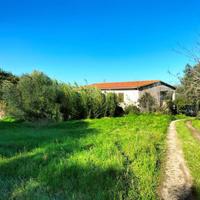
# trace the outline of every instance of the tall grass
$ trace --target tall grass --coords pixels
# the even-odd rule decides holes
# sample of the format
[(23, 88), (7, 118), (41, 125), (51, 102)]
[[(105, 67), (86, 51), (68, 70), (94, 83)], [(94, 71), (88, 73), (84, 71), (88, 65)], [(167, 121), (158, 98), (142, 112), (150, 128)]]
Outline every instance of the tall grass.
[(170, 116), (152, 115), (140, 115), (118, 118), (105, 118), (101, 119), (73, 121), (43, 125), (39, 126), (31, 123), (0, 122), (0, 199), (39, 200), (47, 199), (93, 200), (104, 200), (108, 199), (125, 200), (152, 200), (157, 199), (156, 190), (159, 182), (160, 166), (165, 148), (165, 141), (167, 128), (170, 120)]

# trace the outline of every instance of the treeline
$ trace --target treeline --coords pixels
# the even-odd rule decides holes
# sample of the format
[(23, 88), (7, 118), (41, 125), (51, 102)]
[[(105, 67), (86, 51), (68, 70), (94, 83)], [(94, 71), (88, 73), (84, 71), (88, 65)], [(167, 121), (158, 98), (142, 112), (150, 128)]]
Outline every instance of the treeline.
[(186, 66), (182, 77), (179, 78), (181, 84), (177, 87), (176, 95), (176, 99), (174, 103), (176, 104), (178, 112), (180, 113), (184, 113), (190, 115), (200, 115), (199, 110), (200, 112), (200, 64), (195, 64), (197, 65), (192, 66), (188, 64)]
[(118, 100), (116, 94), (110, 93), (105, 95), (99, 90), (95, 88), (87, 87), (80, 87), (77, 85), (72, 85), (59, 82), (50, 78), (42, 72), (35, 71), (30, 74), (25, 74), (19, 77), (17, 77), (10, 73), (4, 72), (2, 69), (0, 72), (0, 99), (1, 103), (5, 104), (5, 111), (7, 115), (12, 116), (18, 119), (23, 120), (27, 120), (31, 121), (38, 120), (53, 120), (58, 121), (72, 119), (99, 118), (107, 116), (111, 117), (117, 115), (118, 105)]

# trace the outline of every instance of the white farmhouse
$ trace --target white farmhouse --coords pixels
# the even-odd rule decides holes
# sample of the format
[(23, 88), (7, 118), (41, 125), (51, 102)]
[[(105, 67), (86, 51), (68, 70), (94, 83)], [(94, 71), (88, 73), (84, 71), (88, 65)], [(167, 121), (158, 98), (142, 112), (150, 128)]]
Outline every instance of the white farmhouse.
[(138, 105), (138, 101), (141, 96), (146, 92), (150, 93), (156, 100), (158, 105), (162, 106), (163, 103), (166, 96), (170, 93), (171, 93), (172, 100), (175, 100), (175, 87), (164, 82), (159, 80), (145, 80), (147, 81), (143, 81), (123, 82), (118, 82), (102, 83), (98, 83), (90, 85), (90, 86), (95, 87), (99, 89), (103, 92), (105, 93), (109, 92), (116, 93), (118, 96), (120, 100), (122, 106), (133, 105)]

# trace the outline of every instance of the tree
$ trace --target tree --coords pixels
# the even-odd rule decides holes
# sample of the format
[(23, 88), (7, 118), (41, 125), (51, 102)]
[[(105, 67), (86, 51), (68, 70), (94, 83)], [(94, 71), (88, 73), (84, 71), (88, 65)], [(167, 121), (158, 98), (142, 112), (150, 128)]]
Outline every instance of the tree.
[(1, 86), (2, 82), (6, 80), (14, 84), (16, 84), (18, 82), (19, 78), (11, 73), (9, 72), (7, 72), (0, 68), (0, 84)]
[(75, 119), (94, 118), (98, 118), (106, 116), (112, 116), (116, 115), (116, 110), (118, 103), (116, 95), (112, 94), (103, 94), (99, 89), (90, 87), (80, 87), (77, 85), (72, 86), (67, 84), (57, 82), (51, 79), (46, 75), (41, 72), (35, 71), (30, 74), (26, 74), (22, 75), (16, 83), (6, 80), (3, 81), (2, 86), (2, 98), (6, 104), (7, 114), (20, 119), (32, 121), (35, 120), (62, 120)]
[(17, 83), (19, 80), (19, 78), (11, 73), (9, 72), (7, 72), (0, 68), (0, 100), (2, 100), (2, 86), (4, 81), (7, 81), (14, 84), (18, 84)]
[(116, 110), (118, 106), (118, 104), (119, 104), (117, 95), (113, 93), (107, 93), (106, 96), (106, 111), (105, 109), (106, 113), (105, 116), (107, 116), (112, 117), (116, 115)]
[(50, 79), (49, 77), (44, 74), (40, 72), (35, 71), (30, 74), (26, 74), (22, 76), (16, 85), (7, 81), (3, 86), (3, 98), (7, 104), (7, 109), (9, 114), (16, 117), (21, 119), (32, 120), (48, 119), (49, 120), (57, 120), (61, 117), (59, 108), (59, 104), (57, 102), (57, 91), (58, 84)]
[(106, 107), (107, 101), (106, 103), (106, 98), (105, 94), (102, 93), (99, 89), (91, 87), (80, 87), (78, 91), (81, 97), (82, 101), (82, 106), (81, 104), (82, 109), (85, 113), (86, 118), (98, 118), (106, 116)]
[(20, 92), (17, 88), (17, 85), (8, 81), (4, 81), (2, 85), (2, 98), (5, 103), (6, 103), (6, 107), (5, 110), (7, 115), (13, 116), (17, 118), (18, 119), (24, 119), (24, 116), (25, 114), (22, 107), (22, 102), (20, 94)]
[(187, 64), (184, 71), (183, 77), (178, 77), (181, 83), (181, 84), (178, 88), (176, 98), (179, 103), (183, 106), (184, 102), (186, 107), (187, 106), (196, 107), (196, 111), (200, 110), (199, 109), (200, 99), (200, 57), (199, 53), (200, 51), (200, 43), (199, 41), (195, 44), (194, 48), (188, 49), (182, 46), (181, 45), (178, 51), (178, 52), (184, 55), (197, 64), (193, 66)]
[(184, 72), (184, 74), (182, 78), (180, 78), (181, 85), (179, 86), (177, 90), (176, 101), (177, 106), (181, 107), (182, 110), (186, 105), (188, 105), (196, 107), (196, 111), (200, 110), (199, 109), (200, 99), (200, 64), (198, 64), (194, 66), (188, 65), (186, 65)]
[(58, 92), (57, 101), (60, 105), (60, 111), (62, 114), (63, 119), (66, 120), (67, 120), (72, 118), (73, 102), (73, 98), (74, 94), (73, 87), (67, 84), (63, 83), (59, 84), (58, 88)]

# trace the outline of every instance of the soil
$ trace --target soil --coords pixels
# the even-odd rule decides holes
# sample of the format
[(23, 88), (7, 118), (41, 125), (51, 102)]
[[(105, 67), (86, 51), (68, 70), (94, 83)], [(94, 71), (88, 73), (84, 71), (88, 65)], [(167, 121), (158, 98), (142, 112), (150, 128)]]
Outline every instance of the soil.
[(163, 183), (161, 184), (160, 193), (160, 198), (163, 200), (177, 200), (192, 199), (196, 199), (193, 197), (192, 190), (192, 178), (189, 170), (184, 159), (183, 153), (182, 150), (181, 145), (178, 139), (176, 129), (176, 121), (172, 121), (169, 127), (167, 139), (167, 158), (165, 166), (164, 179)]

